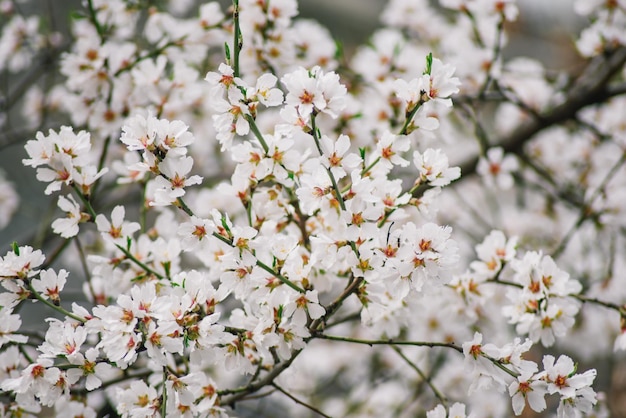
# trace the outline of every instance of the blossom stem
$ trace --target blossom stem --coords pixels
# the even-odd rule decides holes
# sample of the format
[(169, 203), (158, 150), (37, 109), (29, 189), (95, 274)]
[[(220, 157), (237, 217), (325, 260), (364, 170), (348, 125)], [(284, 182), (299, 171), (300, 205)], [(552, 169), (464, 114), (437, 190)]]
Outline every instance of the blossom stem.
[(421, 98), (416, 104), (414, 108), (410, 111), (406, 118), (405, 122), (402, 128), (399, 133), (399, 135), (407, 135), (409, 126), (412, 122), (414, 117), (421, 106), (424, 102)]
[(316, 124), (316, 118), (315, 113), (314, 111), (311, 115), (311, 133), (314, 139), (315, 143), (315, 144), (320, 155), (321, 156), (323, 156), (323, 152), (319, 141), (319, 133)]
[(257, 125), (256, 124), (255, 119), (250, 115), (246, 115), (244, 116), (246, 120), (247, 121), (248, 121), (250, 128), (254, 135), (260, 143), (263, 149), (266, 154), (269, 152), (269, 148), (260, 131)]
[(104, 44), (105, 40), (105, 33), (103, 28), (97, 18), (97, 12), (93, 4), (93, 0), (88, 0), (87, 5), (89, 13), (89, 17), (95, 28), (102, 44)]
[(381, 159), (381, 157), (379, 156), (371, 163), (366, 167), (363, 168), (361, 172), (361, 176), (362, 176), (369, 172), (374, 166), (378, 164), (378, 163)]
[(482, 356), (490, 361), (497, 367), (506, 373), (515, 378), (516, 378), (521, 375), (520, 374), (514, 371), (509, 369), (501, 362), (497, 359), (491, 357), (483, 353)]
[[(300, 293), (306, 293), (306, 291), (295, 284), (286, 278), (269, 266), (256, 258), (256, 265), (262, 269), (269, 273), (280, 281), (284, 284), (290, 287)], [(215, 232), (211, 235), (232, 247), (234, 246), (231, 240)]]
[[(409, 202), (390, 209), (385, 211), (383, 218), (377, 224), (380, 229), (386, 222), (391, 215), (400, 207), (406, 206), (410, 204), (410, 199)], [(417, 192), (422, 185), (421, 182), (417, 181), (416, 183), (407, 193), (412, 196)], [(422, 195), (425, 190), (424, 189), (421, 194)]]
[(143, 234), (146, 231), (147, 215), (149, 207), (146, 201), (147, 193), (147, 182), (141, 182), (142, 194), (142, 203), (139, 209), (139, 216), (140, 230)]
[(617, 304), (586, 296), (578, 294), (570, 294), (569, 296), (574, 298), (584, 303), (590, 303), (595, 304), (611, 309), (618, 311), (622, 316), (626, 316), (626, 306), (623, 305), (621, 306)]
[(309, 409), (315, 413), (323, 417), (327, 418), (331, 418), (331, 417), (313, 406), (297, 398), (286, 391), (281, 387), (277, 384), (273, 382), (271, 385), (272, 386), (289, 398), (298, 404), (303, 406)]
[(422, 379), (430, 388), (443, 405), (447, 407), (447, 399), (434, 385), (431, 381), (431, 378), (425, 375), (425, 373), (412, 361), (396, 346), (390, 346), (411, 368), (417, 372)]
[(74, 240), (77, 249), (79, 253), (81, 266), (86, 279), (86, 282), (90, 293), (94, 301), (96, 301), (96, 293), (93, 286), (91, 273), (87, 265), (85, 252), (81, 243), (77, 235)]
[[(136, 380), (134, 379), (144, 380), (153, 374), (154, 374), (154, 370), (144, 370), (134, 373), (126, 373), (126, 372), (122, 375), (106, 382), (102, 382), (101, 388), (106, 388), (113, 385), (129, 380)], [(72, 395), (85, 395), (90, 392), (84, 387), (71, 390)]]
[(167, 388), (166, 384), (168, 376), (167, 366), (163, 366), (163, 385), (162, 394), (161, 413), (161, 417), (165, 418), (167, 414)]
[(259, 267), (271, 274), (283, 283), (300, 293), (306, 293), (306, 291), (295, 284), (270, 267), (264, 263), (257, 259), (256, 264)]
[[(112, 138), (111, 134), (105, 139), (101, 153), (99, 158), (97, 171), (100, 172), (104, 167), (109, 148)], [(91, 195), (95, 195), (95, 192), (101, 182), (102, 177), (98, 177), (91, 188)]]
[(304, 214), (302, 212), (300, 207), (298, 198), (293, 189), (285, 187), (285, 191), (286, 190), (290, 198), (290, 203), (293, 207), (295, 212), (293, 218), (292, 216), (293, 221), (298, 227), (302, 235), (302, 240), (305, 247), (310, 251), (310, 240), (309, 235), (306, 224), (308, 217)]
[(163, 276), (155, 271), (139, 260), (129, 251), (120, 245), (119, 244), (115, 244), (118, 249), (123, 252), (125, 256), (142, 269), (147, 273), (156, 276), (159, 280), (163, 280)]
[[(342, 211), (346, 211), (346, 207), (342, 195), (335, 178), (330, 168), (325, 168), (328, 174), (336, 197)], [(322, 157), (323, 154), (320, 143), (319, 133), (316, 126), (315, 117), (314, 112), (311, 116), (312, 133), (317, 149)], [(360, 255), (355, 243), (353, 241), (349, 241), (349, 244), (358, 259), (360, 259)]]
[(177, 203), (180, 208), (188, 215), (190, 216), (194, 216), (194, 212), (192, 211), (181, 197), (177, 198)]
[(476, 19), (474, 15), (471, 11), (466, 8), (465, 8), (464, 12), (470, 20), (472, 25), (472, 29), (475, 40), (480, 47), (485, 47), (485, 44), (479, 31), (478, 28)]
[(25, 345), (23, 344), (19, 344), (18, 347), (18, 349), (20, 352), (28, 362), (28, 363), (33, 364), (34, 362), (34, 361), (25, 348)]
[[(326, 335), (318, 333), (313, 336), (315, 338), (346, 342), (361, 344), (372, 346), (376, 345), (403, 346), (438, 347), (442, 347), (451, 348), (463, 354), (463, 349), (460, 347), (452, 343), (434, 342), (410, 341), (395, 341), (391, 339), (387, 340), (368, 340), (337, 336)], [(482, 356), (491, 361), (494, 365), (513, 377), (518, 377), (517, 373), (507, 368), (498, 360), (484, 354)]]
[(552, 256), (555, 260), (565, 250), (569, 242), (575, 233), (580, 227), (593, 213), (591, 206), (594, 202), (604, 191), (606, 186), (624, 164), (626, 161), (626, 152), (622, 152), (621, 156), (611, 168), (600, 184), (589, 198), (586, 203), (583, 203), (581, 209), (580, 214), (576, 222), (568, 231), (559, 244), (556, 250), (553, 252)]
[(179, 46), (184, 39), (184, 37), (178, 39), (170, 41), (159, 47), (139, 57), (132, 62), (116, 71), (112, 76), (117, 77), (122, 74), (131, 70), (138, 64), (142, 61), (149, 59), (154, 58), (160, 55), (164, 52), (169, 48), (173, 46)]
[(233, 0), (233, 21), (234, 25), (233, 56), (233, 69), (234, 77), (240, 77), (239, 60), (240, 50), (242, 45), (241, 42), (240, 19), (239, 0)]
[(341, 324), (343, 323), (355, 321), (360, 319), (360, 314), (359, 312), (355, 312), (355, 313), (347, 315), (347, 316), (337, 319), (331, 323), (327, 323), (324, 327), (324, 329), (328, 329)]
[(80, 190), (76, 184), (73, 184), (72, 186), (74, 190), (77, 194), (84, 205), (89, 214), (94, 221), (97, 216), (97, 215), (91, 204), (89, 200)]
[(56, 248), (55, 248), (51, 255), (47, 258), (45, 262), (42, 266), (42, 268), (49, 268), (64, 251), (69, 244), (70, 244), (71, 240), (67, 239), (63, 239), (62, 243)]
[(82, 323), (86, 323), (86, 319), (73, 313), (68, 311), (60, 306), (55, 305), (41, 296), (37, 290), (36, 291), (29, 280), (28, 284), (28, 288), (33, 296), (38, 300), (47, 306), (66, 316), (71, 318)]
[(311, 324), (309, 328), (310, 331), (317, 331), (320, 326), (326, 323), (324, 322), (333, 315), (341, 306), (344, 300), (357, 290), (364, 280), (365, 278), (361, 277), (351, 281), (344, 290), (332, 303), (325, 307), (326, 313), (321, 318), (314, 320)]
[[(361, 174), (359, 175), (363, 176), (367, 174), (370, 170), (378, 164), (381, 159), (380, 155), (369, 165), (361, 170)], [(342, 193), (346, 193), (350, 190), (351, 186), (349, 183), (342, 191)]]
[(430, 347), (432, 348), (437, 347), (451, 348), (461, 353), (464, 352), (462, 348), (452, 343), (436, 342), (410, 341), (396, 341), (392, 339), (384, 340), (369, 340), (346, 337), (327, 335), (321, 333), (314, 335), (314, 338), (353, 343), (372, 346), (377, 345), (400, 346), (407, 346)]
[[(500, 57), (501, 52), (502, 48), (503, 38), (503, 30), (505, 18), (504, 15), (500, 15), (500, 19), (498, 23), (497, 28), (496, 42), (493, 49), (493, 57), (492, 62), (495, 63)], [(494, 66), (492, 64), (490, 69), (487, 72), (487, 76), (484, 82), (479, 94), (479, 98), (482, 98), (487, 91), (489, 87), (493, 80), (493, 75), (491, 70)], [(477, 29), (474, 20), (473, 25), (477, 32)]]
[(491, 142), (484, 127), (480, 122), (477, 116), (477, 111), (474, 106), (467, 103), (459, 103), (461, 104), (457, 107), (461, 113), (465, 115), (471, 122), (474, 128), (474, 134), (477, 140), (480, 149), (479, 151), (481, 156), (485, 157), (488, 149), (490, 148), (490, 144)]

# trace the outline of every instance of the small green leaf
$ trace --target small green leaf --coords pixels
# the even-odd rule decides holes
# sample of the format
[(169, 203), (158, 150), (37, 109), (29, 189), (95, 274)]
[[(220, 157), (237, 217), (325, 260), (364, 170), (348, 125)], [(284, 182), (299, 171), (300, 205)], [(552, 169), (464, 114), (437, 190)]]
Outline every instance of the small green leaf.
[(13, 241), (11, 245), (13, 251), (18, 257), (20, 254), (19, 247), (16, 241)]
[(334, 57), (337, 61), (341, 61), (344, 57), (344, 50), (343, 43), (338, 40), (335, 40), (335, 52)]
[(570, 377), (574, 376), (577, 372), (579, 364), (576, 362), (574, 365), (574, 370), (567, 376)]
[(231, 61), (231, 57), (230, 50), (229, 46), (227, 42), (225, 42), (224, 45), (226, 60), (227, 64), (230, 65)]
[(221, 223), (224, 229), (230, 234), (230, 232), (231, 232), (227, 222), (226, 217), (222, 216), (221, 219)]
[(431, 51), (426, 57), (426, 69), (424, 73), (424, 74), (431, 75), (433, 58), (432, 53)]
[(70, 19), (75, 20), (81, 20), (87, 18), (87, 16), (83, 13), (80, 11), (74, 10), (69, 13)]

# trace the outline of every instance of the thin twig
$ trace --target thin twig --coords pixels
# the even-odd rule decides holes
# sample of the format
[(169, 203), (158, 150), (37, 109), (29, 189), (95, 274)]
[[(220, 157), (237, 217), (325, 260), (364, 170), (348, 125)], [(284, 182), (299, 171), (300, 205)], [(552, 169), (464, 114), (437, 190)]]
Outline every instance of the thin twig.
[(434, 394), (440, 401), (444, 406), (447, 406), (447, 399), (434, 385), (429, 377), (425, 375), (423, 371), (402, 352), (401, 349), (395, 346), (390, 347), (414, 370), (415, 370), (425, 383), (430, 387)]
[(385, 340), (369, 340), (346, 337), (328, 335), (320, 334), (316, 334), (314, 338), (345, 342), (354, 343), (372, 346), (376, 345), (397, 346), (406, 346), (429, 347), (433, 348), (436, 347), (441, 347), (450, 348), (462, 353), (463, 349), (453, 343), (418, 341), (400, 341), (391, 339)]
[(626, 152), (622, 152), (622, 154), (618, 161), (614, 164), (593, 193), (586, 202), (581, 205), (580, 214), (574, 225), (570, 228), (559, 244), (555, 251), (552, 253), (552, 257), (556, 259), (566, 249), (567, 245), (573, 236), (583, 223), (586, 220), (593, 215), (591, 207), (595, 200), (604, 190), (606, 186), (614, 176), (619, 169), (623, 166), (626, 161)]
[[(500, 146), (508, 153), (520, 154), (524, 146), (533, 136), (547, 128), (575, 118), (580, 110), (590, 105), (604, 102), (624, 90), (626, 86), (620, 86), (620, 88), (609, 88), (607, 85), (611, 78), (622, 69), (626, 60), (626, 47), (620, 47), (604, 55), (599, 56), (589, 62), (584, 72), (576, 81), (571, 89), (569, 89), (562, 103), (544, 112), (538, 114), (538, 118), (533, 118), (528, 122), (512, 131), (509, 135), (499, 139), (493, 144)], [(474, 157), (460, 164), (462, 179), (467, 177), (475, 172), (478, 158)]]
[(275, 382), (271, 384), (272, 386), (298, 404), (303, 406), (309, 409), (319, 415), (326, 418), (333, 418), (311, 405), (297, 398), (286, 391), (277, 384)]

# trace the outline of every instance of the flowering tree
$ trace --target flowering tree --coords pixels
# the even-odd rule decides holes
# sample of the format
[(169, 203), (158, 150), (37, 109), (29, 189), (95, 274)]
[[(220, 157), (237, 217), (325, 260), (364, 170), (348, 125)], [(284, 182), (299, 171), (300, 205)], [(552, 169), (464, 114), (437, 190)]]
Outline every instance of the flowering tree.
[[(61, 37), (42, 16), (23, 16), (20, 1), (0, 2), (5, 22), (0, 40), (0, 70), (20, 82), (4, 92), (2, 124), (22, 120), (34, 133), (26, 139), (24, 163), (59, 204), (42, 249), (16, 242), (0, 260), (0, 413), (4, 416), (135, 417), (282, 416), (356, 416), (498, 417), (548, 411), (561, 417), (606, 416), (619, 405), (594, 385), (597, 367), (626, 348), (626, 288), (624, 280), (626, 199), (626, 127), (623, 110), (626, 99), (626, 1), (577, 0), (574, 8), (591, 22), (577, 37), (576, 45), (586, 64), (577, 74), (553, 74), (528, 57), (503, 58), (509, 25), (519, 16), (514, 0), (440, 0), (437, 8), (425, 0), (392, 0), (385, 6), (380, 29), (348, 59), (318, 22), (297, 19), (296, 0), (235, 0), (226, 11), (213, 1), (196, 8), (188, 1), (87, 0), (73, 16), (70, 36)], [(0, 181), (0, 224), (5, 225), (17, 207), (17, 194), (3, 177)], [(20, 314), (33, 304), (49, 315), (42, 333), (29, 327)], [(25, 70), (45, 64), (61, 74), (44, 84)], [(63, 295), (67, 283), (82, 285), (84, 297), (72, 303)]]

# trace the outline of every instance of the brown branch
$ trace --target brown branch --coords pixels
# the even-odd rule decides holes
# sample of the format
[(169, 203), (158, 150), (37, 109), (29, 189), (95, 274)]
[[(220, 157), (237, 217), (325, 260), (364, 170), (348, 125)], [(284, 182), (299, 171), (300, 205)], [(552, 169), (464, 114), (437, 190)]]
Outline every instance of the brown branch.
[[(626, 47), (621, 47), (591, 60), (582, 74), (567, 93), (564, 102), (544, 112), (538, 113), (527, 123), (517, 128), (509, 135), (497, 140), (495, 144), (502, 147), (507, 153), (521, 154), (523, 147), (534, 135), (547, 128), (575, 118), (580, 110), (591, 105), (601, 103), (626, 90), (623, 84), (608, 88), (608, 82), (623, 66), (626, 61)], [(460, 164), (462, 176), (464, 178), (475, 173), (478, 157), (473, 157)]]
[(288, 368), (295, 359), (301, 352), (303, 350), (298, 350), (293, 352), (291, 357), (287, 360), (278, 364), (267, 374), (261, 379), (255, 382), (250, 383), (244, 387), (236, 389), (231, 392), (233, 394), (229, 396), (225, 396), (220, 399), (220, 406), (233, 406), (236, 402), (245, 398), (250, 394), (254, 393), (266, 386), (271, 385), (274, 381), (284, 370)]
[(303, 406), (309, 409), (315, 413), (323, 417), (328, 418), (332, 418), (317, 408), (297, 398), (279, 386), (275, 383), (272, 383), (272, 386), (298, 404)]
[(5, 96), (0, 96), (0, 112), (8, 112), (41, 77), (52, 69), (56, 64), (58, 59), (62, 53), (68, 49), (68, 45), (66, 44), (58, 47), (50, 46), (43, 49), (35, 59), (29, 70), (23, 73), (21, 78), (17, 82), (13, 84), (13, 89)]

